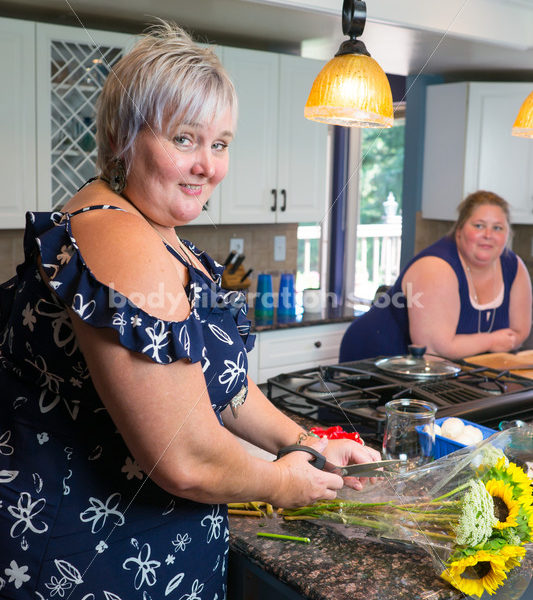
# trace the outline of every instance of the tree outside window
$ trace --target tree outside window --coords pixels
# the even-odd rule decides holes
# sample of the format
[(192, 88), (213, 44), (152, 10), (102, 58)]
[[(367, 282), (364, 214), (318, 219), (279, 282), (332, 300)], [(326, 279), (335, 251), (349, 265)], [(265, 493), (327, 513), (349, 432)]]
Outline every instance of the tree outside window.
[(358, 214), (354, 297), (372, 300), (379, 285), (391, 285), (399, 274), (401, 243), (401, 219), (404, 149), (405, 120), (396, 118), (394, 126), (389, 129), (365, 129), (361, 131), (361, 170), (359, 178), (359, 209)]

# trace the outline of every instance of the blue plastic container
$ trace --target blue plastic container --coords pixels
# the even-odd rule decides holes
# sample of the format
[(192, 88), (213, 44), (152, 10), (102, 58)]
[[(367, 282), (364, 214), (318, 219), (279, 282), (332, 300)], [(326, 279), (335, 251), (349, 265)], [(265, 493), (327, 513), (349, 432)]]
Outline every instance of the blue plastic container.
[(263, 273), (262, 273), (258, 275), (257, 286), (257, 294), (255, 300), (255, 315), (256, 319), (265, 320), (272, 319), (274, 312), (274, 298), (272, 286), (272, 275)]
[[(433, 451), (433, 455), (435, 459), (442, 457), (455, 451), (466, 447), (465, 445), (445, 437), (435, 434), (435, 442)], [(496, 430), (482, 426), (472, 422), (463, 419), (459, 419), (466, 425), (471, 425), (477, 427), (482, 432), (484, 441), (486, 439), (496, 432)], [(421, 445), (427, 445), (429, 441), (429, 434), (423, 431), (423, 427), (418, 427), (416, 428), (421, 439)], [(448, 417), (435, 419), (435, 424), (440, 426)]]
[(281, 273), (278, 298), (278, 306), (277, 313), (278, 317), (288, 317), (295, 316), (296, 312), (294, 281), (294, 275), (291, 273)]

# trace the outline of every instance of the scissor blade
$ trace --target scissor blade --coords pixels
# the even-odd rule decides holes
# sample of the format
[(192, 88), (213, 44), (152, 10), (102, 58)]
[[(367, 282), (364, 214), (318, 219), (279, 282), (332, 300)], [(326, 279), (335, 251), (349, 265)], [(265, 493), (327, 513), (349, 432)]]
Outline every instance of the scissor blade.
[(363, 463), (352, 465), (348, 465), (341, 468), (343, 476), (370, 477), (386, 477), (392, 473), (386, 469), (396, 466), (403, 461), (397, 460), (384, 460), (382, 461), (378, 461), (367, 463)]

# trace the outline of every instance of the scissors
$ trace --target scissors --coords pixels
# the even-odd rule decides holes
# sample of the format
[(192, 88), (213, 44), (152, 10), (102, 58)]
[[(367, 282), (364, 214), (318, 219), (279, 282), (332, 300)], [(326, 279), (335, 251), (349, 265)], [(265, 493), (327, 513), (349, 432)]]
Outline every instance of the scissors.
[(327, 461), (326, 457), (313, 448), (308, 446), (296, 444), (281, 448), (278, 452), (277, 459), (293, 451), (303, 451), (308, 453), (315, 457), (309, 462), (318, 469), (330, 472), (340, 471), (341, 476), (370, 477), (387, 477), (395, 472), (387, 469), (393, 468), (399, 465), (404, 461), (394, 459), (377, 461), (344, 466), (345, 467), (337, 466)]

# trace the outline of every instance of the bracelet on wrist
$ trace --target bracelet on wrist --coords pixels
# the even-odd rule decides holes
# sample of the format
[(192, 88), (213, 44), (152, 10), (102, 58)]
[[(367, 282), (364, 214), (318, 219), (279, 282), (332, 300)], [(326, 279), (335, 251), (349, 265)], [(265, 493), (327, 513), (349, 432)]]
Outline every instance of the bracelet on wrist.
[(308, 431), (304, 431), (299, 434), (296, 444), (300, 445), (305, 441), (310, 438), (317, 438), (321, 437), (312, 432)]

